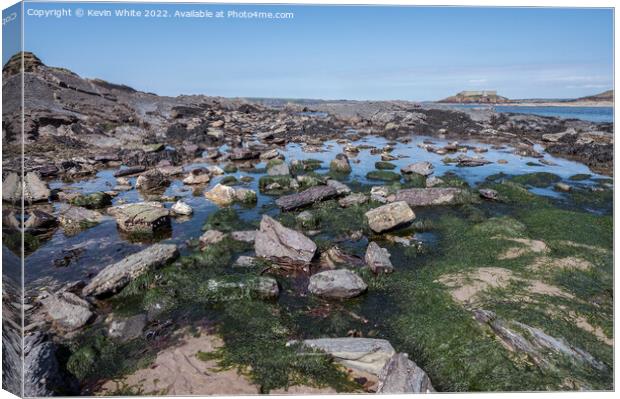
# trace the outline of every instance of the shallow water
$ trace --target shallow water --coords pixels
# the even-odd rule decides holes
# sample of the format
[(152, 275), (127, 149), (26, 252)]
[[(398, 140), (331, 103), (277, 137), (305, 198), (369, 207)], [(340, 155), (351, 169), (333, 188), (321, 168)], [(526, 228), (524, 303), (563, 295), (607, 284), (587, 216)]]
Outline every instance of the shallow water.
[[(129, 241), (117, 230), (114, 218), (107, 216), (103, 222), (72, 237), (65, 236), (61, 229), (56, 230), (52, 237), (26, 258), (26, 285), (32, 288), (81, 279), (87, 280), (108, 264), (119, 260), (150, 244)], [(445, 145), (449, 141), (423, 136), (413, 136), (410, 143), (390, 143), (394, 148), (391, 155), (404, 157), (390, 162), (398, 166), (395, 171), (413, 162), (430, 161), (435, 167), (435, 176), (441, 176), (447, 172), (453, 172), (473, 186), (484, 181), (486, 177), (502, 172), (511, 175), (545, 171), (556, 174), (564, 180), (575, 174), (592, 174), (589, 179), (578, 184), (594, 184), (594, 179), (604, 177), (593, 172), (586, 166), (580, 163), (555, 157), (544, 153), (544, 158), (556, 166), (530, 166), (528, 162), (539, 163), (537, 159), (515, 155), (510, 147), (497, 150), (491, 149), (491, 145), (470, 141), (459, 141), (460, 144), (487, 148), (489, 152), (478, 154), (494, 163), (478, 167), (459, 167), (441, 162), (444, 156), (429, 152), (416, 146), (428, 139), (439, 147)], [(192, 188), (181, 183), (184, 176), (176, 176), (163, 195), (180, 197), (194, 209), (192, 217), (172, 218), (172, 228), (168, 235), (160, 238), (165, 241), (179, 244), (183, 253), (185, 241), (202, 235), (202, 227), (208, 215), (219, 208), (204, 197), (201, 192), (194, 195)], [(258, 223), (261, 213), (274, 214), (278, 212), (273, 202), (276, 197), (260, 194), (258, 187), (258, 178), (264, 173), (249, 173), (240, 171), (229, 175), (237, 177), (252, 176), (254, 181), (236, 186), (250, 188), (258, 192), (258, 201), (255, 207), (234, 206), (241, 218), (249, 222)], [(323, 161), (322, 167), (315, 172), (322, 173), (329, 171), (329, 163), (337, 153), (341, 153), (344, 146), (334, 141), (327, 141), (320, 152), (305, 152), (302, 145), (294, 143), (288, 144), (282, 152), (288, 163), (292, 160), (317, 159)], [(370, 149), (362, 149), (356, 156), (349, 156), (354, 170), (344, 182), (379, 185), (385, 182), (366, 179), (366, 173), (375, 170), (375, 162), (380, 161), (382, 156), (370, 154)], [(74, 191), (85, 193), (111, 190), (116, 184), (113, 174), (115, 170), (100, 170), (94, 178), (69, 184)], [(136, 189), (121, 193), (113, 199), (113, 204), (136, 202), (147, 200)], [(351, 144), (356, 145), (367, 145), (381, 148), (389, 144), (387, 139), (369, 135)], [(556, 197), (566, 196), (549, 187), (532, 189), (535, 194)], [(213, 178), (208, 187), (215, 186), (227, 174)], [(66, 187), (66, 183), (55, 181), (50, 184), (50, 188)], [(186, 171), (211, 164), (192, 164), (185, 167)], [(507, 160), (508, 164), (497, 164), (500, 159)], [(478, 156), (472, 150), (465, 155)], [(256, 168), (264, 167), (264, 162), (256, 165)], [(432, 233), (425, 237), (433, 241)], [(129, 180), (135, 185), (135, 176)], [(59, 205), (55, 204), (55, 210), (59, 210)], [(543, 148), (536, 148), (541, 154)], [(165, 203), (166, 208), (173, 203)]]

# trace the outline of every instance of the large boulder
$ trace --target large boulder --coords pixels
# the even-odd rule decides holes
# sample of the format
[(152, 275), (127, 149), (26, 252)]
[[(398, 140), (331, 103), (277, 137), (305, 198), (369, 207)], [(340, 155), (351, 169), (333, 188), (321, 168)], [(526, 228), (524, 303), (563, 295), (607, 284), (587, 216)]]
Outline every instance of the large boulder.
[(378, 244), (374, 242), (370, 242), (368, 246), (366, 251), (365, 258), (366, 263), (371, 270), (375, 273), (389, 273), (393, 271), (393, 266), (390, 260), (390, 254), (387, 249), (381, 248)]
[(314, 256), (317, 248), (315, 243), (310, 239), (301, 233), (285, 227), (269, 216), (263, 215), (260, 225), (260, 230), (256, 233), (255, 242), (255, 251), (257, 256), (267, 258), (283, 258), (304, 263), (309, 263)]
[(324, 185), (320, 186), (315, 186), (301, 192), (283, 196), (279, 198), (274, 202), (284, 211), (288, 211), (307, 206), (335, 197), (338, 195), (337, 189), (331, 186)]
[(109, 213), (115, 217), (119, 228), (124, 231), (132, 233), (145, 233), (149, 234), (159, 229), (169, 227), (170, 223), (169, 211), (163, 207), (162, 203), (152, 202), (140, 202), (142, 203), (126, 204), (117, 206), (109, 209)]
[(431, 175), (434, 171), (434, 166), (429, 162), (426, 161), (422, 162), (418, 162), (410, 164), (405, 167), (401, 169), (401, 173), (406, 174), (416, 173), (423, 176), (427, 176)]
[(413, 211), (405, 201), (399, 201), (384, 205), (366, 212), (365, 216), (366, 216), (370, 229), (376, 233), (380, 233), (410, 222), (415, 219), (415, 215)]
[(102, 214), (96, 211), (80, 207), (68, 206), (61, 208), (58, 220), (66, 235), (73, 235), (85, 229), (93, 226), (101, 222), (103, 218)]
[(396, 352), (389, 341), (381, 339), (361, 338), (350, 338), (325, 338), (304, 340), (303, 344), (311, 348), (320, 350), (329, 354), (333, 357), (335, 361), (351, 369), (379, 376), (384, 367)]
[(414, 188), (398, 190), (396, 193), (394, 201), (405, 201), (410, 207), (456, 204), (463, 202), (463, 190), (458, 188), (445, 188), (434, 187), (430, 188)]
[(346, 154), (341, 153), (336, 155), (335, 159), (332, 160), (330, 164), (330, 171), (336, 173), (341, 173), (346, 174), (351, 173), (352, 169), (348, 158)]
[(338, 270), (330, 270), (318, 273), (310, 277), (308, 291), (317, 296), (336, 299), (346, 299), (356, 297), (367, 290), (367, 284), (355, 273), (346, 269), (340, 269)]
[[(24, 176), (23, 193), (23, 198), (26, 203), (30, 203), (47, 201), (51, 193), (50, 189), (45, 182), (41, 180), (38, 174), (34, 172), (29, 172)], [(14, 172), (11, 172), (6, 175), (2, 185), (2, 197), (4, 201), (15, 203), (20, 203), (22, 199), (22, 187), (20, 175)]]
[(391, 357), (382, 370), (379, 376), (379, 383), (377, 393), (384, 394), (424, 393), (435, 392), (429, 377), (417, 364), (408, 358), (407, 354), (403, 353), (398, 353)]
[(90, 321), (93, 316), (89, 303), (70, 292), (60, 292), (52, 294), (48, 293), (45, 297), (40, 300), (48, 316), (52, 321), (54, 326), (59, 330), (67, 332), (74, 331), (84, 326)]
[(172, 244), (155, 244), (116, 263), (107, 266), (102, 270), (83, 288), (82, 293), (85, 296), (98, 296), (109, 294), (117, 293), (132, 280), (141, 275), (149, 270), (160, 266), (175, 258), (178, 254), (176, 245)]

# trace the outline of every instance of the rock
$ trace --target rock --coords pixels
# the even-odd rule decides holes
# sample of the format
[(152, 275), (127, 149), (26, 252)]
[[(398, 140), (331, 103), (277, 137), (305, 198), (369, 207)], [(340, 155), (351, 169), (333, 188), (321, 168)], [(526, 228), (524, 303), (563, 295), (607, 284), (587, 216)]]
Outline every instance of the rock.
[(59, 217), (59, 221), (64, 230), (66, 235), (72, 235), (94, 225), (99, 223), (103, 218), (102, 214), (96, 211), (90, 210), (80, 207), (69, 206), (62, 208)]
[(2, 197), (3, 201), (14, 203), (21, 203), (22, 199), (22, 188), (21, 184), (20, 177), (17, 173), (12, 172), (8, 173), (2, 183)]
[(35, 209), (29, 212), (29, 216), (24, 225), (27, 231), (34, 232), (39, 232), (56, 226), (58, 222), (56, 218), (52, 215), (37, 209)]
[(317, 248), (314, 242), (301, 233), (283, 226), (275, 220), (267, 215), (263, 215), (260, 226), (260, 230), (257, 232), (255, 240), (255, 252), (257, 256), (267, 258), (287, 258), (294, 261), (305, 263), (309, 263), (314, 256)]
[(51, 192), (46, 183), (42, 181), (37, 173), (33, 172), (27, 172), (24, 178), (24, 201), (28, 203), (40, 202), (48, 200), (51, 194)]
[(406, 174), (415, 173), (424, 176), (428, 176), (434, 173), (434, 169), (433, 165), (429, 162), (423, 161), (425, 162), (419, 162), (411, 164), (401, 169), (401, 173)]
[(216, 165), (210, 165), (205, 169), (213, 176), (217, 176), (225, 174), (224, 170), (218, 166)]
[(89, 303), (70, 292), (58, 292), (60, 293), (49, 294), (40, 300), (48, 316), (52, 321), (55, 327), (62, 331), (67, 332), (74, 331), (84, 326), (90, 321), (93, 316)]
[(243, 148), (234, 148), (230, 154), (230, 159), (233, 160), (246, 160), (255, 159), (259, 158), (260, 154), (259, 152), (250, 150), (251, 149)]
[(262, 160), (269, 160), (271, 159), (278, 158), (280, 155), (277, 149), (271, 149), (261, 154), (259, 157)]
[(257, 195), (255, 191), (250, 189), (242, 188), (239, 188), (235, 189), (235, 196), (236, 200), (246, 204), (250, 204), (258, 202), (257, 201)]
[(163, 207), (161, 203), (145, 202), (139, 203), (122, 205), (110, 208), (109, 213), (115, 217), (119, 228), (123, 231), (137, 233), (152, 233), (156, 230), (162, 228), (166, 228), (170, 226), (170, 222), (169, 211)]
[(194, 212), (193, 211), (192, 207), (183, 201), (179, 199), (171, 208), (171, 209), (175, 214), (180, 215), (190, 215)]
[(432, 176), (428, 178), (427, 177), (425, 184), (427, 188), (435, 187), (435, 186), (443, 184), (444, 182), (443, 180), (437, 177), (433, 176)]
[(183, 183), (188, 185), (201, 184), (205, 184), (209, 182), (211, 177), (207, 169), (202, 168), (198, 168), (192, 170), (188, 175), (188, 176), (183, 179)]
[(365, 215), (367, 219), (369, 227), (376, 233), (380, 233), (410, 222), (415, 219), (415, 215), (407, 203), (403, 201), (397, 201), (368, 211)]
[(147, 323), (147, 316), (144, 314), (140, 314), (127, 318), (115, 319), (111, 321), (108, 330), (108, 336), (118, 339), (122, 342), (126, 342), (138, 338), (142, 335), (143, 330)]
[(321, 297), (337, 299), (346, 299), (356, 297), (366, 291), (367, 287), (366, 283), (358, 275), (351, 271), (346, 269), (341, 269), (337, 270), (329, 270), (312, 275), (309, 280), (308, 291), (313, 294)]
[(332, 198), (338, 195), (337, 189), (331, 186), (315, 186), (298, 193), (283, 196), (277, 199), (275, 202), (283, 211), (288, 211), (314, 204), (315, 203)]
[(218, 205), (223, 206), (230, 205), (236, 200), (236, 196), (235, 189), (231, 187), (224, 185), (218, 183), (215, 187), (208, 191), (204, 195), (205, 197)]
[(114, 177), (119, 177), (133, 175), (141, 173), (145, 171), (146, 170), (144, 167), (140, 166), (131, 166), (133, 167), (128, 167), (124, 169), (121, 169), (114, 173)]
[(482, 166), (488, 164), (493, 162), (487, 160), (483, 158), (475, 158), (462, 155), (459, 155), (456, 160), (457, 162), (457, 166), (462, 167), (475, 167)]
[(347, 174), (351, 173), (352, 169), (348, 158), (346, 154), (342, 153), (336, 155), (335, 159), (332, 160), (330, 164), (330, 171), (334, 173), (338, 173)]
[(348, 186), (341, 182), (333, 179), (329, 179), (326, 183), (327, 186), (333, 187), (336, 191), (338, 195), (345, 195), (351, 193), (351, 189)]
[(116, 263), (108, 265), (102, 270), (83, 288), (82, 293), (85, 296), (99, 296), (117, 293), (132, 280), (146, 272), (162, 265), (175, 258), (178, 254), (176, 245), (172, 244), (155, 244), (139, 252), (135, 253)]
[(286, 176), (290, 175), (290, 170), (288, 165), (283, 161), (279, 159), (274, 159), (269, 162), (267, 166), (267, 174), (270, 176)]
[(231, 233), (231, 238), (237, 241), (245, 242), (250, 243), (254, 243), (257, 232), (256, 230), (250, 230), (246, 231), (236, 231)]
[(208, 280), (205, 289), (200, 291), (206, 296), (208, 300), (215, 301), (224, 301), (255, 298), (267, 299), (277, 298), (279, 294), (279, 289), (277, 281), (274, 278), (261, 276), (257, 277), (236, 276), (234, 277), (214, 279)]
[(394, 201), (405, 201), (410, 207), (423, 206), (444, 205), (462, 203), (461, 195), (463, 194), (463, 190), (456, 188), (442, 188), (434, 187), (432, 188), (415, 188), (398, 190), (395, 197)]
[(68, 201), (71, 205), (83, 207), (89, 209), (99, 209), (104, 208), (112, 204), (112, 198), (110, 195), (103, 192), (96, 192), (86, 195), (80, 194), (72, 198)]
[(559, 182), (554, 185), (555, 189), (559, 191), (567, 192), (571, 191), (572, 187), (571, 186), (567, 184), (562, 182)]
[(159, 190), (164, 189), (169, 183), (168, 179), (157, 169), (152, 169), (138, 176), (135, 187), (140, 190), (148, 191)]
[(387, 249), (381, 247), (374, 242), (370, 242), (368, 246), (366, 251), (365, 258), (366, 263), (374, 273), (378, 274), (381, 273), (391, 273), (394, 269), (392, 263), (391, 265), (390, 256), (391, 256)]
[(379, 377), (379, 383), (377, 393), (382, 394), (429, 393), (435, 391), (427, 374), (414, 362), (408, 358), (407, 354), (403, 353), (399, 353), (392, 356), (381, 371)]
[(79, 388), (76, 380), (65, 375), (61, 370), (57, 357), (58, 348), (48, 335), (41, 332), (35, 332), (34, 334), (26, 335), (23, 340), (23, 356), (24, 354), (23, 373), (24, 378), (23, 393), (24, 397), (42, 397), (53, 396), (61, 394), (66, 395), (75, 395), (79, 394)]
[(484, 189), (479, 189), (479, 193), (481, 197), (487, 199), (492, 200), (496, 200), (500, 197), (497, 191), (492, 189), (486, 189), (482, 188)]
[(354, 193), (340, 199), (338, 202), (340, 206), (345, 208), (356, 205), (360, 205), (365, 203), (368, 202), (368, 198), (365, 194), (361, 193)]
[(367, 338), (350, 338), (325, 338), (304, 340), (303, 344), (311, 348), (320, 350), (329, 354), (333, 357), (335, 361), (345, 366), (354, 370), (379, 376), (387, 363), (396, 353), (393, 347), (387, 340)]
[(256, 260), (254, 257), (250, 256), (239, 256), (235, 261), (233, 264), (233, 267), (237, 267), (244, 268), (252, 267), (256, 265)]
[(370, 196), (371, 200), (376, 201), (381, 203), (385, 203), (388, 202), (387, 196), (388, 197), (391, 193), (391, 191), (389, 187), (383, 186), (373, 186), (370, 192)]
[(563, 132), (550, 134), (543, 134), (541, 137), (543, 141), (554, 143), (560, 142), (563, 137), (567, 135), (575, 135), (577, 134), (575, 130), (574, 129), (570, 129), (568, 130)]
[(215, 244), (220, 242), (224, 239), (226, 238), (226, 234), (223, 233), (217, 230), (208, 230), (200, 236), (199, 240), (202, 245), (210, 245)]

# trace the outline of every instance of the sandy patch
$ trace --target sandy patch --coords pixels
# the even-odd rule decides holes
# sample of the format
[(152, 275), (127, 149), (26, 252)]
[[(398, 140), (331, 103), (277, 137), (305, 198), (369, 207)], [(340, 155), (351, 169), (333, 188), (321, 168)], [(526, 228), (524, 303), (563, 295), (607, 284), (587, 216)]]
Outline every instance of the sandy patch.
[(574, 297), (573, 295), (567, 292), (556, 286), (550, 285), (541, 281), (537, 280), (532, 280), (534, 281), (529, 281), (529, 285), (528, 290), (531, 293), (545, 295), (560, 297), (568, 299), (573, 299)]
[(589, 270), (594, 266), (588, 261), (580, 258), (574, 257), (568, 257), (556, 259), (551, 258), (547, 257), (538, 257), (528, 268), (534, 271), (543, 270), (566, 269)]
[(549, 249), (546, 244), (542, 241), (523, 238), (512, 238), (500, 236), (496, 237), (493, 237), (493, 239), (499, 239), (511, 241), (516, 243), (521, 244), (521, 246), (509, 248), (503, 253), (498, 256), (498, 260), (502, 260), (515, 259), (528, 253), (545, 253), (549, 251)]
[(608, 345), (614, 347), (614, 342), (613, 338), (607, 337), (601, 328), (597, 326), (593, 326), (588, 322), (586, 318), (582, 316), (578, 316), (571, 312), (574, 317), (576, 325), (583, 330), (588, 332), (592, 334)]
[(610, 250), (601, 247), (590, 245), (578, 243), (571, 241), (566, 240), (562, 241), (557, 242), (562, 245), (571, 247), (576, 248), (585, 249), (590, 251), (599, 253), (604, 254), (611, 252)]
[[(145, 394), (152, 393), (171, 395), (238, 395), (259, 394), (258, 386), (254, 385), (248, 378), (240, 374), (236, 370), (214, 371), (217, 366), (216, 361), (202, 361), (195, 357), (199, 351), (206, 352), (211, 352), (223, 345), (221, 339), (216, 336), (203, 333), (198, 338), (187, 334), (178, 345), (160, 351), (150, 368), (138, 370), (122, 379), (122, 383), (134, 387), (141, 387)], [(114, 391), (117, 387), (117, 382), (109, 381), (104, 384), (101, 393)]]
[(490, 288), (504, 287), (508, 285), (513, 276), (511, 271), (507, 269), (495, 267), (484, 267), (475, 270), (469, 273), (460, 273), (441, 276), (438, 281), (450, 288), (451, 294), (455, 301), (462, 303), (470, 303), (480, 292)]

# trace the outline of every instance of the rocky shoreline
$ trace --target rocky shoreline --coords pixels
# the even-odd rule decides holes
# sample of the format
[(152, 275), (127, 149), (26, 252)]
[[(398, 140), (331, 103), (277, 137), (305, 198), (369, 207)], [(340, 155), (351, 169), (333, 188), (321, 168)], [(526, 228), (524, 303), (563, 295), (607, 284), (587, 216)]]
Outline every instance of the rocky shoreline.
[[(408, 102), (267, 102), (197, 96), (161, 97), (102, 81), (84, 79), (65, 69), (48, 67), (31, 54), (25, 54), (25, 169), (22, 182), (19, 157), (9, 157), (21, 139), (19, 103), (5, 94), (3, 134), (3, 239), (6, 247), (19, 252), (19, 206), (24, 192), (26, 272), (46, 269), (27, 258), (39, 251), (53, 259), (54, 271), (67, 269), (68, 281), (53, 281), (27, 276), (25, 361), (27, 377), (38, 382), (27, 395), (92, 394), (104, 389), (110, 394), (199, 394), (223, 380), (230, 385), (215, 393), (333, 390), (339, 392), (403, 393), (470, 390), (609, 389), (611, 362), (609, 276), (613, 179), (581, 173), (563, 177), (550, 172), (564, 158), (578, 160), (595, 172), (610, 175), (613, 167), (613, 125), (483, 110), (452, 111)], [(191, 373), (184, 385), (159, 390), (157, 372), (148, 373), (149, 363), (169, 365), (182, 352), (188, 364), (206, 362), (237, 373)], [(20, 82), (16, 57), (3, 68), (3, 93), (11, 93)], [(461, 175), (490, 167), (499, 168), (470, 182)], [(132, 385), (138, 377), (151, 379), (148, 393)], [(78, 268), (75, 263), (87, 253), (91, 262)], [(116, 240), (108, 247), (97, 245), (107, 239)], [(557, 317), (548, 327), (540, 320)], [(583, 292), (585, 285), (601, 288)], [(523, 173), (525, 167), (541, 171)]]

